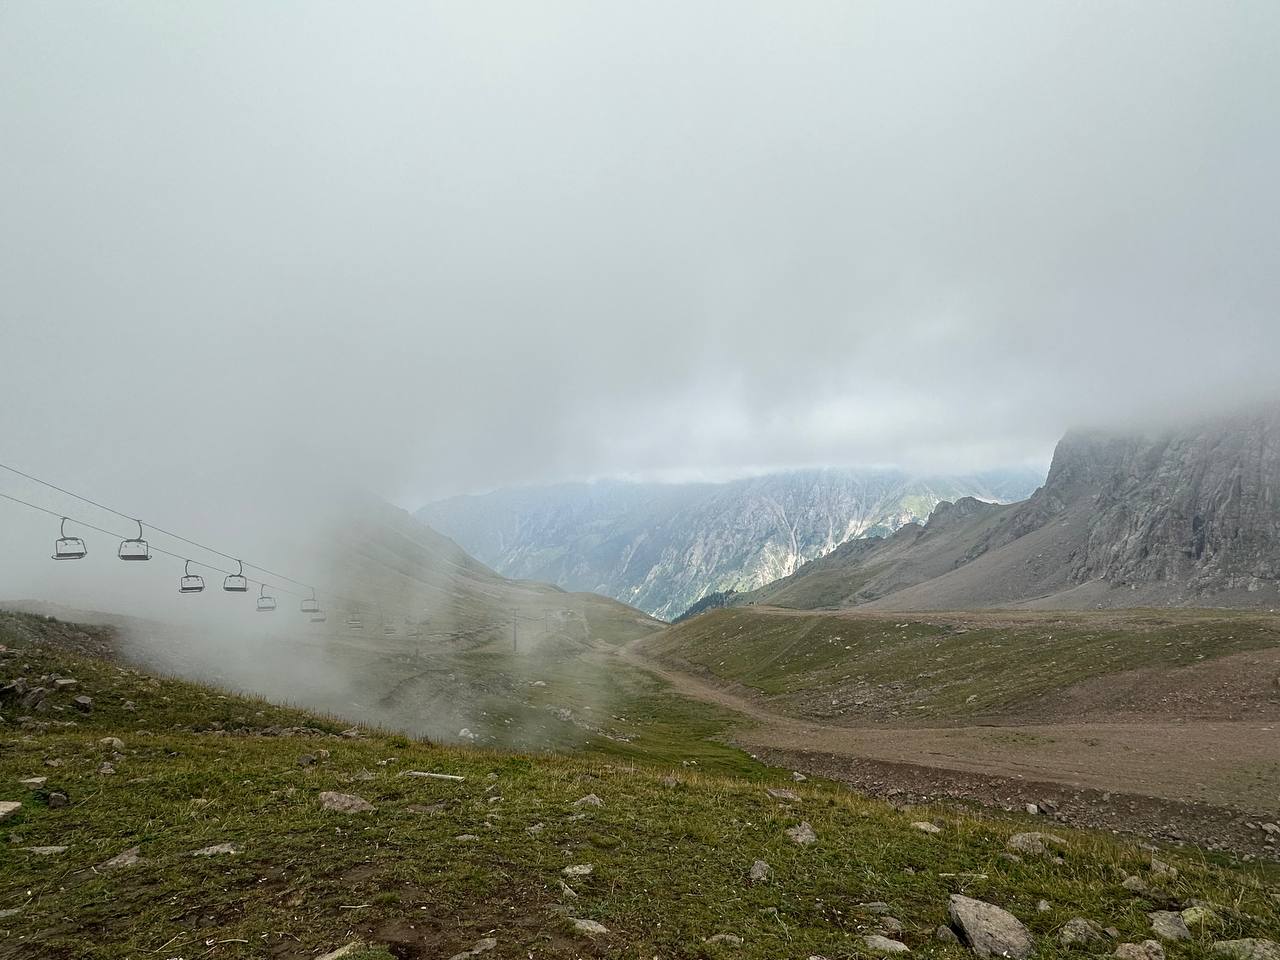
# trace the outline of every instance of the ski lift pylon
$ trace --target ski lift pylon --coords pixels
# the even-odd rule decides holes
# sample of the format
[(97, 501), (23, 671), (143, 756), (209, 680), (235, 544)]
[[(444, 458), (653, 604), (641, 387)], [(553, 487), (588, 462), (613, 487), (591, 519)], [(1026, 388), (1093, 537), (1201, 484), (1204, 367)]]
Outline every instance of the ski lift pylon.
[(87, 554), (87, 549), (83, 539), (76, 537), (68, 537), (65, 532), (65, 524), (68, 518), (62, 517), (60, 527), (60, 535), (55, 544), (55, 551), (52, 557), (57, 560), (75, 560), (84, 558)]
[(147, 561), (151, 559), (149, 545), (143, 537), (143, 527), (140, 521), (134, 519), (138, 526), (138, 536), (134, 538), (129, 538), (122, 540), (118, 549), (118, 558), (127, 561)]
[(190, 573), (190, 560), (185, 560), (184, 574), (180, 579), (179, 594), (189, 594), (202, 592), (205, 588), (205, 582), (202, 576)]
[(277, 606), (276, 598), (265, 594), (266, 583), (260, 585), (260, 592), (256, 602), (256, 610), (259, 612), (274, 612)]
[(247, 580), (243, 574), (243, 565), (241, 561), (237, 560), (238, 570), (237, 574), (228, 574), (224, 579), (223, 590), (230, 592), (247, 592)]

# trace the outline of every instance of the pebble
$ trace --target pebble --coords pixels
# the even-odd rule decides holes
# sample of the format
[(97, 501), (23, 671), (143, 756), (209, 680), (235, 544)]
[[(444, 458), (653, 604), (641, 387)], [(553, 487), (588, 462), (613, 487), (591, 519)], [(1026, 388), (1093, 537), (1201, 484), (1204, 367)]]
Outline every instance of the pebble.
[(905, 943), (879, 935), (868, 935), (863, 937), (864, 944), (872, 951), (889, 954), (911, 952)]
[(911, 827), (929, 834), (937, 834), (941, 832), (941, 828), (934, 823), (923, 821), (920, 821), (911, 823)]
[(324, 809), (338, 812), (351, 813), (370, 812), (376, 809), (373, 805), (359, 796), (329, 791), (319, 793), (320, 806)]
[(609, 933), (608, 929), (598, 922), (593, 920), (576, 918), (572, 920), (575, 931), (594, 936)]

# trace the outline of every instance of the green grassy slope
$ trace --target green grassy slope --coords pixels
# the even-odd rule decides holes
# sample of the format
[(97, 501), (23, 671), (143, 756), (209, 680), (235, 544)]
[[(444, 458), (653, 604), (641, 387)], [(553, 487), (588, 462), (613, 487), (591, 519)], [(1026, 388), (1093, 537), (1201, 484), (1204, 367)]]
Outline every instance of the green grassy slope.
[(1228, 655), (1280, 647), (1280, 617), (1252, 612), (1175, 610), (1057, 614), (1022, 613), (931, 615), (870, 615), (800, 614), (728, 607), (674, 626), (645, 645), (649, 654), (680, 662), (723, 681), (742, 684), (776, 699), (780, 707), (808, 715), (853, 721), (912, 720), (946, 723), (1015, 712), (1046, 695), (1085, 680), (1148, 666), (1171, 668), (1190, 666)]
[[(1115, 927), (1126, 941), (1149, 937), (1148, 910), (1186, 907), (1194, 897), (1219, 904), (1214, 918), (1186, 943), (1169, 945), (1170, 956), (1200, 958), (1215, 938), (1280, 935), (1275, 875), (1211, 863), (1187, 851), (1162, 855), (1180, 869), (1176, 879), (1153, 874), (1149, 853), (1107, 837), (1059, 831), (1068, 839), (1063, 861), (1005, 858), (1009, 834), (1030, 827), (1015, 820), (928, 810), (896, 810), (826, 785), (795, 784), (796, 800), (775, 800), (758, 780), (711, 775), (636, 756), (634, 764), (599, 755), (551, 757), (440, 747), (377, 731), (344, 737), (345, 723), (171, 679), (153, 678), (96, 657), (93, 635), (13, 616), (0, 623), (0, 678), (52, 685), (53, 674), (77, 679), (74, 688), (49, 694), (42, 709), (21, 707), (12, 690), (0, 698), (0, 799), (23, 804), (5, 820), (0, 880), (0, 958), (209, 957), (302, 959), (360, 939), (380, 949), (372, 957), (449, 957), (491, 936), (496, 957), (650, 956), (847, 957), (868, 953), (860, 937), (890, 924), (865, 904), (881, 900), (904, 927), (898, 936), (920, 955), (963, 958), (968, 951), (931, 939), (953, 891), (1002, 904), (1028, 924), (1046, 958), (1062, 954), (1056, 935), (1067, 919), (1081, 915)], [(377, 808), (360, 814), (322, 810), (323, 790), (358, 795)], [(802, 819), (811, 824), (818, 842), (800, 847), (784, 835)], [(703, 729), (668, 730), (667, 749), (699, 741)], [(1130, 873), (1145, 878), (1153, 889), (1141, 897), (1120, 886)], [(115, 870), (102, 865), (134, 846), (141, 861)], [(610, 932), (593, 936), (576, 931), (574, 919), (595, 920)], [(461, 776), (461, 782), (401, 776), (412, 769)], [(756, 858), (773, 868), (767, 882), (747, 882)], [(240, 851), (196, 858), (192, 851), (227, 842)], [(705, 940), (721, 932), (744, 938), (737, 950)], [(73, 707), (75, 693), (93, 697), (92, 713)], [(587, 877), (566, 877), (565, 866), (591, 864)], [(910, 824), (926, 818), (942, 830), (930, 836)], [(57, 845), (66, 851), (44, 857), (26, 848)], [(48, 778), (36, 792), (18, 782), (34, 775)], [(602, 806), (577, 803), (592, 793)]]

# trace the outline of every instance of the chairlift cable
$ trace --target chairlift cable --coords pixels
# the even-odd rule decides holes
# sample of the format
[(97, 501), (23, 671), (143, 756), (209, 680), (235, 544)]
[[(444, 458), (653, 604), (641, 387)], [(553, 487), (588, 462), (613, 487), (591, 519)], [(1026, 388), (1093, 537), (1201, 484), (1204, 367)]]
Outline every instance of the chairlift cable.
[[(118, 539), (127, 539), (118, 533), (79, 519), (29, 502), (0, 491), (0, 498), (19, 504), (56, 518), (63, 518), (91, 530)], [(191, 561), (185, 556), (152, 546), (152, 552), (164, 555), (183, 562), (189, 562), (223, 574), (231, 574), (235, 572), (211, 564), (199, 561)], [(300, 598), (306, 595), (288, 589), (279, 588), (283, 592)], [(254, 578), (247, 578), (250, 582), (265, 584), (265, 581)]]
[[(139, 522), (137, 517), (119, 511), (104, 504), (68, 490), (55, 484), (37, 477), (4, 463), (0, 462), (0, 468), (59, 492), (127, 520)], [(198, 542), (189, 539), (151, 523), (146, 523), (147, 527), (158, 533), (230, 560), (240, 562), (240, 558)], [(285, 580), (308, 589), (315, 589), (312, 585), (295, 579), (256, 564), (246, 562), (244, 565), (260, 571), (274, 578)]]

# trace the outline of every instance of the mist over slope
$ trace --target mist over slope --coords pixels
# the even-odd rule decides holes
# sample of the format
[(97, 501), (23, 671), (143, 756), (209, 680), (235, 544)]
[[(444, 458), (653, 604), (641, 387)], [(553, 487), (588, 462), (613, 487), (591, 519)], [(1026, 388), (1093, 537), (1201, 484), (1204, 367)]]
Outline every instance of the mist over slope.
[(1127, 432), (1083, 431), (1069, 433), (1058, 445), (1046, 484), (1024, 503), (997, 505), (966, 498), (937, 506), (926, 525), (906, 524), (888, 538), (851, 542), (783, 580), (752, 593), (727, 598), (730, 604), (761, 603), (807, 608), (868, 604), (881, 609), (954, 609), (1004, 605), (1060, 607), (1171, 605), (1280, 606), (1280, 405), (1266, 406), (1185, 425)]
[(994, 471), (968, 476), (914, 476), (898, 470), (823, 469), (778, 473), (721, 483), (640, 483), (606, 481), (502, 490), (484, 495), (455, 497), (424, 506), (416, 516), (458, 541), (468, 551), (506, 576), (548, 581), (570, 590), (595, 591), (664, 618), (675, 616), (709, 592), (748, 590), (793, 573), (803, 562), (825, 555), (849, 539), (889, 534), (906, 524), (923, 521), (940, 501), (968, 496), (1003, 503), (1027, 497), (1042, 477), (1031, 468)]

